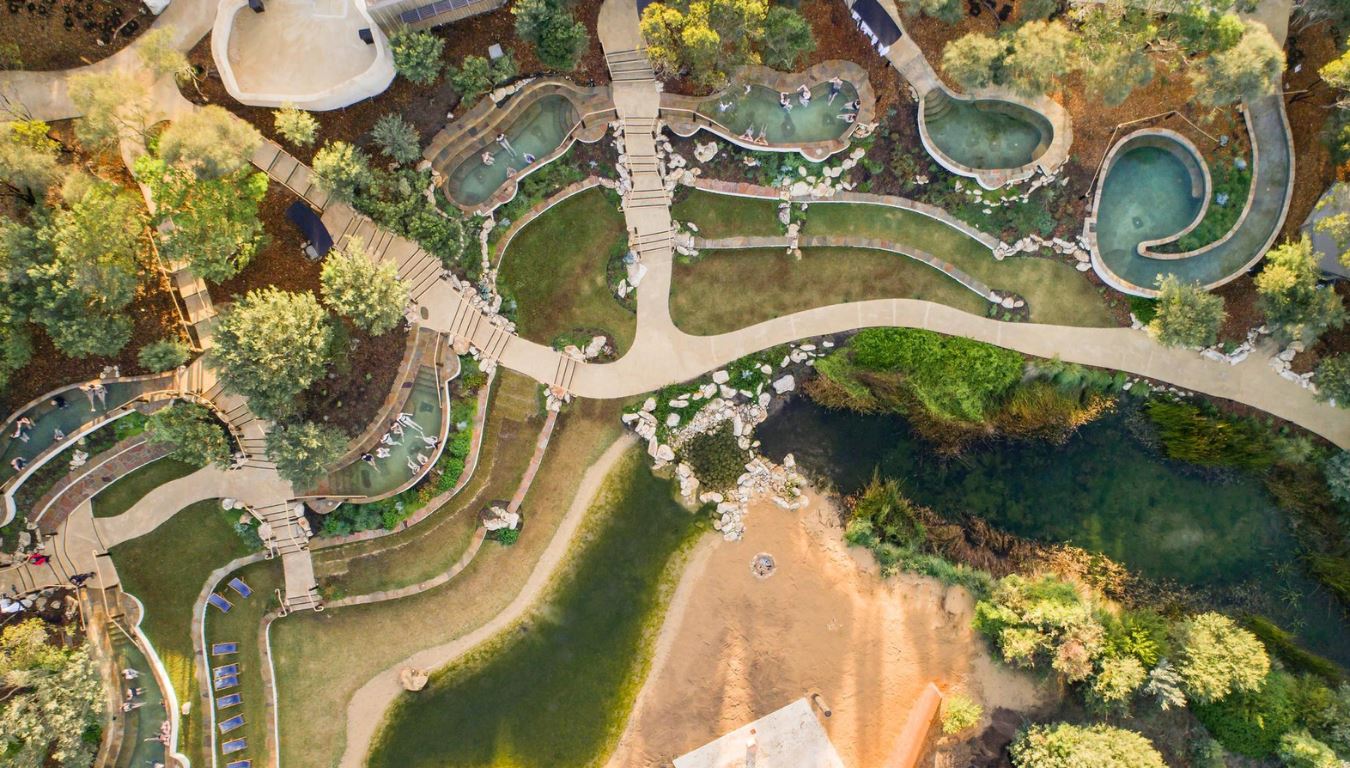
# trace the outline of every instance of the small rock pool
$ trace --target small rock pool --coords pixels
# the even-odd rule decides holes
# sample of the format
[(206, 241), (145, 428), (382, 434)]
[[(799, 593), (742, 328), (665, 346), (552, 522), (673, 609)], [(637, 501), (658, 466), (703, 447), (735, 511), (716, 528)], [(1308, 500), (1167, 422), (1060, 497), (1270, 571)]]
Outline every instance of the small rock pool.
[(1048, 120), (1034, 110), (1004, 100), (955, 98), (940, 90), (935, 90), (924, 97), (922, 106), (925, 126), (930, 140), (938, 151), (965, 167), (976, 170), (1014, 169), (1030, 164), (1040, 157), (1049, 146), (1053, 137), (1053, 129)]

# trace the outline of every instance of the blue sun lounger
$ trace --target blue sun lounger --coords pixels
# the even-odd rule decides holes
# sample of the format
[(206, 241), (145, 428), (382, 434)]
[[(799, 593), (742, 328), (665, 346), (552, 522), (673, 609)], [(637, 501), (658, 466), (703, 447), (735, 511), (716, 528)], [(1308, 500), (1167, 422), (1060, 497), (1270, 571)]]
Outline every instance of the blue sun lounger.
[(208, 599), (209, 604), (228, 614), (232, 607), (231, 603), (219, 594), (212, 593)]
[(251, 768), (251, 760), (243, 760), (239, 761), (235, 761), (227, 763), (226, 768)]
[(247, 745), (245, 738), (239, 738), (223, 743), (221, 748), (223, 754), (229, 754), (241, 751), (245, 749)]
[(231, 688), (238, 686), (238, 678), (234, 676), (224, 677), (216, 678), (214, 682), (214, 689), (218, 691)]
[(238, 644), (234, 642), (223, 642), (213, 644), (211, 648), (211, 654), (215, 656), (235, 654), (238, 649)]
[(238, 729), (244, 725), (244, 719), (243, 715), (236, 715), (218, 724), (219, 731), (223, 734)]
[(235, 577), (228, 582), (228, 586), (238, 593), (241, 597), (246, 599), (251, 596), (252, 590), (248, 585), (239, 578)]
[(239, 670), (237, 662), (227, 665), (216, 667), (213, 672), (213, 676), (217, 679), (224, 677), (236, 676)]
[(230, 694), (216, 699), (216, 705), (217, 709), (223, 709), (241, 704), (242, 698), (240, 694)]

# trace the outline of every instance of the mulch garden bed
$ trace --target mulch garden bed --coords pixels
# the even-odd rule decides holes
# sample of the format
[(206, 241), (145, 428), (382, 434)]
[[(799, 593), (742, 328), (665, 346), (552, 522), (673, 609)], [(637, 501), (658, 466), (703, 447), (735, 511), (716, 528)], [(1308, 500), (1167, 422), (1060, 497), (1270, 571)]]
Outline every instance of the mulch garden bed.
[(305, 257), (301, 249), (304, 239), (298, 228), (285, 217), (285, 209), (298, 199), (290, 190), (277, 183), (271, 183), (258, 211), (268, 240), (247, 266), (234, 278), (218, 284), (208, 282), (208, 289), (213, 301), (218, 305), (225, 303), (252, 290), (269, 286), (292, 292), (319, 292), (321, 261), (312, 261)]
[(1325, 138), (1327, 123), (1335, 112), (1336, 92), (1320, 79), (1318, 71), (1325, 63), (1337, 57), (1339, 36), (1330, 24), (1323, 23), (1300, 31), (1292, 29), (1286, 50), (1288, 68), (1285, 77), (1286, 108), (1295, 148), (1295, 179), (1293, 196), (1282, 233), (1282, 239), (1295, 238), (1299, 228), (1313, 210), (1318, 199), (1336, 178), (1337, 171)]
[(1244, 275), (1215, 290), (1215, 294), (1223, 298), (1225, 304), (1226, 318), (1219, 331), (1218, 338), (1220, 342), (1242, 343), (1250, 330), (1259, 327), (1265, 323), (1265, 317), (1259, 305), (1259, 299), (1252, 276)]
[(335, 346), (340, 353), (327, 374), (300, 396), (299, 413), (304, 420), (336, 426), (351, 438), (359, 435), (379, 413), (390, 393), (406, 348), (408, 332), (402, 325), (380, 336), (373, 336), (346, 323), (340, 323)]
[[(241, 105), (228, 94), (215, 66), (210, 47), (211, 36), (207, 35), (189, 53), (189, 60), (203, 75), (196, 87), (191, 84), (180, 87), (184, 96), (195, 103), (220, 105), (252, 124), (266, 136), (280, 144), (307, 165), (324, 141), (339, 140), (369, 149), (368, 134), (378, 119), (388, 113), (398, 113), (417, 129), (423, 144), (445, 126), (450, 116), (461, 107), (459, 95), (444, 78), (430, 86), (417, 85), (400, 76), (381, 94), (341, 109), (314, 113), (320, 125), (316, 143), (309, 147), (297, 147), (284, 140), (274, 129), (273, 109)], [(514, 33), (514, 20), (509, 6), (430, 30), (446, 41), (443, 58), (449, 64), (457, 65), (467, 54), (486, 56), (489, 45), (497, 42), (514, 57), (521, 77), (557, 74), (544, 67), (534, 55), (531, 47), (519, 40)], [(591, 37), (590, 46), (574, 72), (562, 74), (583, 85), (608, 84), (609, 77), (595, 27), (602, 0), (580, 0), (573, 7), (574, 12), (586, 25)]]
[(149, 28), (156, 19), (139, 0), (10, 0), (6, 0), (6, 10), (0, 13), (0, 48), (17, 45), (19, 61), (14, 68), (38, 71), (59, 70), (96, 62), (117, 52)]

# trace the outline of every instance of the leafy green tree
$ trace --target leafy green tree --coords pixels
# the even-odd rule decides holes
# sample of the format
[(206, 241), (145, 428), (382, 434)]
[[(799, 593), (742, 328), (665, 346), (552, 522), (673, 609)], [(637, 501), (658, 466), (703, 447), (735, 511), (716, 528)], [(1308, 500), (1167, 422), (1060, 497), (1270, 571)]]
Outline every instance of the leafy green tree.
[[(25, 314), (15, 298), (13, 288), (0, 282), (0, 390), (7, 386), (13, 374), (29, 362), (32, 355), (32, 342)], [(0, 218), (0, 261), (3, 261), (6, 249), (4, 244), (7, 226)]]
[(101, 721), (104, 691), (98, 671), (85, 646), (63, 650), (47, 643), (48, 628), (40, 619), (30, 619), (6, 626), (0, 634), (0, 681), (7, 689), (4, 701), (0, 701), (0, 754), (4, 754), (6, 768), (43, 768), (47, 766), (86, 766), (92, 764), (98, 744), (83, 739), (86, 732)]
[(206, 280), (221, 282), (233, 277), (248, 264), (264, 242), (264, 228), (258, 213), (261, 202), (266, 195), (268, 180), (264, 173), (242, 169), (222, 178), (200, 178), (188, 168), (170, 165), (145, 154), (135, 162), (136, 175), (150, 187), (157, 206), (154, 222), (158, 225), (169, 221), (170, 226), (156, 228), (162, 257), (170, 263), (185, 261), (191, 264), (195, 273)]
[(983, 708), (976, 702), (964, 693), (956, 692), (945, 697), (943, 701), (941, 724), (943, 735), (952, 735), (966, 730), (976, 725), (983, 716)]
[(1272, 249), (1266, 254), (1266, 265), (1255, 280), (1262, 308), (1279, 337), (1285, 340), (1299, 340), (1306, 344), (1311, 343), (1329, 328), (1339, 328), (1345, 323), (1345, 311), (1340, 298), (1334, 291), (1318, 286), (1318, 255), (1313, 251), (1310, 239), (1305, 236)]
[(389, 113), (377, 120), (371, 131), (371, 138), (384, 155), (399, 163), (408, 163), (421, 156), (420, 139), (415, 128), (398, 114)]
[(728, 68), (751, 61), (754, 57), (754, 44), (763, 38), (768, 9), (768, 0), (691, 0), (685, 3), (657, 1), (644, 8), (640, 23), (641, 33), (648, 46), (648, 54), (654, 66), (665, 72), (674, 74), (686, 69), (691, 78), (702, 86), (715, 87), (726, 82)]
[(1149, 333), (1162, 344), (1173, 347), (1208, 347), (1216, 342), (1218, 332), (1225, 318), (1224, 302), (1221, 297), (1207, 292), (1198, 284), (1183, 284), (1174, 274), (1169, 274), (1160, 281), (1155, 316), (1148, 326)]
[(1061, 723), (1054, 725), (1034, 725), (1022, 732), (1009, 748), (1015, 768), (1082, 768), (1087, 765), (1102, 768), (1166, 768), (1163, 759), (1147, 738), (1137, 733), (1104, 725), (1082, 726)]
[(969, 33), (946, 44), (942, 54), (942, 68), (963, 89), (968, 91), (988, 87), (996, 82), (1007, 47), (1005, 42), (979, 33)]
[(1061, 22), (1032, 21), (1021, 26), (1012, 34), (1010, 50), (1004, 62), (1007, 84), (1016, 91), (1028, 96), (1036, 96), (1046, 94), (1054, 88), (1060, 78), (1070, 70), (1070, 58), (1074, 37), (1072, 32)]
[(516, 19), (516, 32), (519, 37), (532, 45), (540, 61), (550, 68), (565, 71), (574, 70), (589, 44), (589, 37), (584, 24), (574, 18), (566, 4), (561, 0), (516, 0), (511, 10)]
[(1000, 580), (990, 597), (977, 603), (974, 623), (976, 628), (995, 642), (1005, 662), (1017, 666), (1032, 668), (1046, 663), (1071, 683), (1088, 679), (1094, 673), (1094, 661), (1105, 651), (1104, 630), (1091, 609), (1072, 584), (1047, 576), (1034, 581), (1015, 574)]
[(229, 305), (221, 312), (209, 358), (228, 388), (248, 398), (253, 411), (266, 418), (276, 418), (294, 412), (296, 397), (322, 375), (329, 360), (332, 332), (326, 314), (312, 294), (284, 292), (271, 287), (253, 291)]
[(1271, 668), (1265, 646), (1249, 631), (1240, 627), (1231, 619), (1221, 614), (1209, 612), (1188, 618), (1180, 627), (1180, 654), (1177, 669), (1188, 697), (1193, 701), (1208, 703), (1220, 700), (1233, 691), (1251, 692), (1259, 690)]
[(1350, 504), (1350, 451), (1342, 450), (1324, 463), (1324, 473), (1328, 488), (1333, 497), (1343, 503)]
[(1134, 695), (1144, 684), (1147, 678), (1147, 672), (1141, 662), (1133, 656), (1105, 657), (1100, 663), (1097, 673), (1092, 680), (1090, 688), (1090, 697), (1093, 702), (1106, 709), (1125, 709)]
[(190, 356), (190, 348), (179, 338), (165, 338), (145, 345), (138, 353), (138, 361), (141, 367), (153, 372), (160, 372), (173, 369), (187, 362)]
[(960, 21), (964, 15), (964, 7), (960, 0), (902, 0), (903, 11), (908, 15), (913, 15), (921, 13), (926, 16), (936, 18), (949, 24), (954, 24)]
[(791, 8), (775, 4), (768, 9), (765, 20), (763, 40), (760, 46), (763, 63), (774, 69), (792, 71), (796, 69), (801, 59), (815, 50), (817, 44), (809, 24), (801, 14)]
[(338, 429), (327, 425), (321, 425), (310, 422), (303, 422), (298, 424), (276, 427), (267, 436), (266, 449), (268, 458), (276, 464), (280, 475), (295, 486), (301, 488), (308, 487), (321, 477), (345, 452), (347, 439)]
[(115, 143), (124, 137), (145, 132), (149, 99), (148, 89), (140, 82), (126, 75), (114, 72), (80, 72), (67, 79), (69, 97), (81, 114), (75, 125), (75, 136), (83, 143), (92, 147), (105, 147)]
[(35, 202), (59, 176), (57, 161), (61, 144), (47, 136), (50, 128), (45, 122), (34, 120), (17, 120), (0, 126), (0, 180)]
[(508, 55), (489, 61), (486, 57), (471, 55), (464, 57), (459, 68), (451, 68), (449, 80), (453, 88), (460, 94), (462, 102), (469, 103), (491, 90), (495, 85), (515, 76), (516, 68), (514, 60)]
[(140, 36), (135, 47), (137, 53), (143, 65), (157, 76), (173, 76), (176, 80), (185, 81), (193, 79), (195, 72), (187, 57), (175, 44), (176, 29), (171, 25), (157, 26)]
[(248, 166), (254, 153), (262, 143), (263, 138), (256, 129), (219, 106), (209, 105), (172, 122), (159, 138), (157, 154), (167, 164), (188, 167), (201, 179), (219, 179), (235, 173)]
[(1317, 387), (1317, 398), (1323, 401), (1334, 400), (1339, 408), (1350, 408), (1350, 355), (1341, 354), (1320, 360), (1315, 372), (1314, 381)]
[(1248, 20), (1240, 40), (1230, 47), (1219, 50), (1203, 59), (1190, 73), (1197, 100), (1213, 106), (1223, 106), (1273, 93), (1277, 90), (1285, 62), (1283, 50), (1263, 24)]
[(1330, 747), (1315, 738), (1305, 729), (1287, 732), (1280, 739), (1279, 756), (1287, 768), (1337, 768), (1344, 765)]
[(333, 251), (326, 258), (321, 274), (322, 301), (336, 312), (372, 334), (380, 335), (392, 329), (402, 318), (408, 299), (406, 287), (398, 278), (394, 261), (384, 261), (377, 265), (368, 255), (363, 242), (358, 238), (350, 238), (341, 251)]
[(138, 198), (114, 184), (79, 175), (71, 175), (61, 191), (69, 206), (53, 213), (35, 233), (15, 230), (13, 235), (25, 241), (22, 261), (25, 280), (24, 298), (28, 305), (30, 319), (42, 326), (59, 350), (72, 357), (116, 354), (131, 337), (131, 321), (122, 310), (133, 300), (138, 283), (138, 262), (146, 216)]
[(361, 150), (346, 142), (340, 141), (333, 141), (325, 144), (313, 157), (312, 168), (315, 182), (335, 199), (339, 201), (350, 202), (362, 191), (370, 187), (373, 182), (373, 178), (367, 157)]
[(1181, 47), (1184, 53), (1191, 56), (1227, 50), (1238, 44), (1245, 31), (1244, 23), (1238, 14), (1232, 11), (1234, 3), (1229, 0), (1181, 0), (1164, 18), (1163, 36)]
[(1084, 76), (1085, 92), (1096, 97), (1109, 106), (1120, 105), (1135, 89), (1151, 82), (1156, 70), (1149, 49), (1159, 33), (1152, 15), (1121, 0), (1109, 0), (1105, 3), (1076, 4), (1071, 11), (1077, 28), (1074, 57), (1077, 68)]
[(274, 127), (281, 136), (294, 145), (301, 147), (311, 146), (315, 141), (319, 126), (318, 122), (311, 113), (297, 108), (293, 105), (284, 105), (279, 109), (274, 111)]
[(146, 433), (149, 442), (170, 447), (172, 458), (197, 467), (204, 467), (210, 464), (225, 468), (231, 464), (232, 454), (223, 424), (203, 405), (187, 402), (178, 402), (153, 413), (148, 419)]
[(390, 38), (390, 47), (393, 55), (395, 68), (398, 74), (419, 85), (432, 85), (439, 79), (444, 67), (441, 57), (444, 49), (444, 40), (429, 32), (404, 29), (393, 34)]

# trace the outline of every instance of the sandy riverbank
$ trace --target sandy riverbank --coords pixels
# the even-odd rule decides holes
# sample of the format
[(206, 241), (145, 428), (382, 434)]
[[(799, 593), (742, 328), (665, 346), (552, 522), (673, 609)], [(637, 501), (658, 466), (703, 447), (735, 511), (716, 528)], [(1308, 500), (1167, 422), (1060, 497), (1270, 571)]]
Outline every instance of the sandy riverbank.
[[(964, 690), (991, 710), (1000, 707), (1016, 710), (1030, 709), (1048, 696), (1029, 677), (997, 667), (969, 626), (973, 602), (963, 590), (949, 590), (934, 580), (905, 575), (882, 581), (868, 553), (846, 548), (833, 506), (808, 489), (812, 502), (806, 509), (789, 513), (766, 501), (752, 505), (745, 539), (732, 543), (708, 538), (691, 558), (661, 632), (652, 669), (609, 768), (668, 765), (674, 758), (812, 692), (820, 692), (834, 713), (824, 724), (846, 765), (855, 768), (882, 766), (921, 688), (933, 681), (944, 691)], [(751, 574), (751, 560), (762, 551), (775, 557), (777, 571), (765, 580)]]

